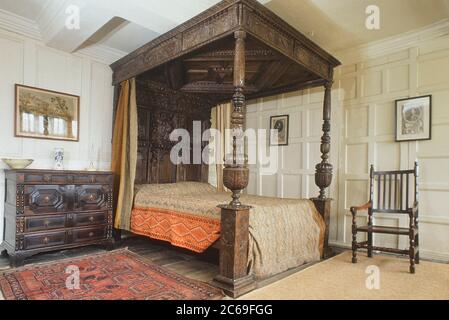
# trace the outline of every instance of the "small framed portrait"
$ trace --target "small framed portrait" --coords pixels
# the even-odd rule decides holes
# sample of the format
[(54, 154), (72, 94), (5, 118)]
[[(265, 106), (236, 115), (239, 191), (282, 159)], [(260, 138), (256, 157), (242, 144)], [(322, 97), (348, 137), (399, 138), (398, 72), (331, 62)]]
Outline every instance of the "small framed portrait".
[(15, 137), (21, 137), (59, 140), (74, 141), (79, 141), (79, 124), (80, 114), (79, 116), (80, 97), (75, 95), (16, 84), (15, 87)]
[(417, 97), (397, 100), (396, 101), (396, 141), (406, 141), (429, 140), (431, 139), (431, 115), (432, 99), (431, 95)]
[(281, 115), (277, 116), (270, 116), (270, 145), (275, 146), (284, 146), (288, 145), (289, 133), (289, 115)]

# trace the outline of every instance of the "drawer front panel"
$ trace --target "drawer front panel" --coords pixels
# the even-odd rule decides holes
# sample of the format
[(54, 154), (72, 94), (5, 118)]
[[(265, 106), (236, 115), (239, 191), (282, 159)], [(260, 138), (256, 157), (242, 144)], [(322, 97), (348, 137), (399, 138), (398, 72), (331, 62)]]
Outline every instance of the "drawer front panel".
[(105, 175), (85, 174), (81, 174), (74, 177), (74, 183), (77, 184), (108, 184), (113, 183), (113, 180), (111, 175)]
[(95, 210), (95, 211), (111, 209), (112, 203), (112, 191), (110, 186), (106, 185), (83, 185), (75, 187), (75, 210), (80, 211)]
[(62, 245), (66, 243), (66, 231), (60, 231), (58, 232), (49, 232), (41, 234), (37, 234), (27, 235), (24, 236), (24, 249), (26, 250), (38, 248), (48, 247)]
[(21, 184), (113, 184), (113, 176), (110, 174), (99, 174), (84, 172), (72, 172), (40, 171), (22, 173), (17, 173), (17, 182)]
[(69, 194), (73, 186), (44, 185), (29, 186), (28, 185), (24, 187), (24, 214), (44, 214), (62, 212), (69, 210), (70, 203)]
[(37, 217), (25, 217), (25, 227), (24, 232), (32, 232), (48, 230), (66, 228), (66, 215), (53, 215), (55, 216)]
[(106, 211), (102, 211), (104, 212), (81, 213), (73, 214), (73, 226), (76, 227), (105, 224), (107, 223), (107, 216), (108, 212)]
[(107, 233), (108, 227), (106, 226), (98, 226), (100, 227), (95, 227), (79, 229), (76, 229), (72, 231), (72, 242), (74, 243), (87, 242), (96, 240), (105, 239), (107, 238)]
[(22, 174), (18, 177), (19, 182), (27, 184), (72, 184), (74, 181), (74, 175), (70, 174), (60, 173), (39, 173), (30, 173)]

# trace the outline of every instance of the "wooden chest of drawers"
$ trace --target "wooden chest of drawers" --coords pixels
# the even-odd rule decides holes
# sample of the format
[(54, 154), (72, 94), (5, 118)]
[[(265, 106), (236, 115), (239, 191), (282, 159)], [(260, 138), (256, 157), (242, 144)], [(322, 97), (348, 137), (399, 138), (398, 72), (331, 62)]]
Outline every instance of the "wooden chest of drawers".
[(6, 184), (4, 234), (2, 246), (10, 256), (12, 266), (20, 266), (26, 257), (42, 252), (76, 247), (95, 244), (100, 244), (112, 247), (113, 207), (113, 173), (107, 172), (33, 170), (6, 170)]

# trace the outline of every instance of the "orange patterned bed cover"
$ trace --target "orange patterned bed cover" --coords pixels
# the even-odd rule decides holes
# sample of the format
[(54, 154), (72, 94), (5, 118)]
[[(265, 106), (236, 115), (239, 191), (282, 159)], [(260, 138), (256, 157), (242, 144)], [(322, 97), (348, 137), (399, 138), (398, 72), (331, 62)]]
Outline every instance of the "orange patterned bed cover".
[(134, 207), (131, 220), (131, 228), (134, 233), (156, 239), (170, 242), (173, 245), (191, 250), (199, 253), (203, 252), (219, 239), (220, 233), (220, 220), (213, 218), (204, 217), (188, 213), (180, 212), (168, 209), (158, 208), (152, 208)]

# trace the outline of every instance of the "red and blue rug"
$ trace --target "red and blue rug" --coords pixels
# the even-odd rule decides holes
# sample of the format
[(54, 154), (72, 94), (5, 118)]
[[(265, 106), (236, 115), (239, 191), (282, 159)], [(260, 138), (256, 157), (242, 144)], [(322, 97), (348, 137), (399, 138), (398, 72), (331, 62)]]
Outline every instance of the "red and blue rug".
[(149, 262), (140, 256), (125, 249), (70, 259), (60, 260), (55, 262), (31, 265), (5, 272), (0, 278), (0, 287), (6, 300), (197, 300), (220, 299), (224, 296), (221, 291), (204, 283), (187, 278)]

